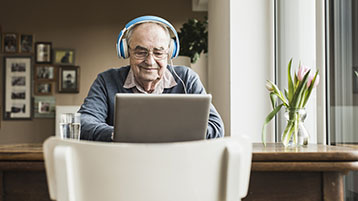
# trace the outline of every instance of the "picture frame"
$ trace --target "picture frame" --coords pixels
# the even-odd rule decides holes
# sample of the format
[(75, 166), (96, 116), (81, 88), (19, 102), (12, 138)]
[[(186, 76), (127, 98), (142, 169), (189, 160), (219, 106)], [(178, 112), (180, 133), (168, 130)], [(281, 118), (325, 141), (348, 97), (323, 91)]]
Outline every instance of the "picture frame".
[(3, 43), (1, 30), (1, 26), (0, 28), (0, 53), (4, 52), (3, 51), (3, 45), (2, 47)]
[(75, 64), (75, 51), (74, 49), (56, 48), (53, 50), (53, 54), (54, 64), (58, 65), (62, 65), (62, 66), (66, 65), (70, 65), (74, 66)]
[(51, 95), (53, 94), (54, 87), (54, 83), (52, 82), (40, 81), (36, 81), (34, 85), (34, 94), (38, 96)]
[(58, 82), (58, 92), (61, 93), (79, 93), (79, 66), (61, 66), (59, 67)]
[(4, 92), (3, 101), (4, 108), (3, 109), (3, 116), (4, 120), (28, 120), (32, 118), (32, 110), (31, 85), (32, 81), (31, 77), (32, 65), (32, 56), (5, 56), (3, 60), (4, 60), (3, 71)]
[(56, 103), (55, 98), (56, 97), (50, 96), (34, 96), (34, 118), (55, 118)]
[(9, 32), (7, 33), (3, 33), (2, 36), (2, 47), (3, 53), (17, 53), (19, 48), (18, 47), (18, 39), (19, 41), (18, 34), (16, 33)]
[(51, 64), (36, 64), (34, 70), (34, 80), (49, 81), (55, 81), (57, 73), (56, 74), (57, 69), (56, 66), (55, 66)]
[(38, 64), (51, 64), (52, 62), (52, 43), (50, 42), (36, 42), (35, 45), (35, 62)]
[(33, 53), (34, 51), (34, 35), (30, 34), (20, 34), (19, 41), (19, 49), (21, 53)]
[[(3, 45), (2, 36), (2, 27), (0, 24), (0, 54), (3, 50), (3, 48), (2, 43)], [(0, 113), (0, 115), (1, 115), (1, 114)], [(0, 117), (0, 119), (1, 119), (1, 118)]]

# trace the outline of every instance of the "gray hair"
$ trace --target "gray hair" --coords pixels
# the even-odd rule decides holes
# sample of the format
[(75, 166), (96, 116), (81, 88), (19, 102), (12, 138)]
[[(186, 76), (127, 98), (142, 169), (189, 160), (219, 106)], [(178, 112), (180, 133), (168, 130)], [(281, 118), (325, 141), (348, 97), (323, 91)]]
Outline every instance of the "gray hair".
[(162, 27), (166, 34), (168, 38), (168, 48), (170, 44), (170, 40), (171, 38), (169, 28), (164, 25), (160, 23), (154, 22), (143, 22), (145, 23), (140, 23), (135, 25), (129, 29), (126, 33), (125, 38), (127, 42), (128, 47), (129, 46), (131, 42), (132, 36), (133, 33), (136, 28), (140, 25), (146, 23), (150, 23), (160, 25), (158, 26)]

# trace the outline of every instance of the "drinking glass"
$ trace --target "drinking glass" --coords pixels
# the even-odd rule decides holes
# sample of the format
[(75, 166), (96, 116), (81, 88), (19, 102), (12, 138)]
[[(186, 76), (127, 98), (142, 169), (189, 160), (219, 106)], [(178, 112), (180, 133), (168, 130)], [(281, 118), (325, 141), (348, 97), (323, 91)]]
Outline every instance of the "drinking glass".
[(63, 113), (65, 114), (61, 114), (60, 125), (60, 134), (62, 139), (74, 139), (79, 140), (80, 138), (80, 126), (81, 128), (80, 119), (80, 113)]

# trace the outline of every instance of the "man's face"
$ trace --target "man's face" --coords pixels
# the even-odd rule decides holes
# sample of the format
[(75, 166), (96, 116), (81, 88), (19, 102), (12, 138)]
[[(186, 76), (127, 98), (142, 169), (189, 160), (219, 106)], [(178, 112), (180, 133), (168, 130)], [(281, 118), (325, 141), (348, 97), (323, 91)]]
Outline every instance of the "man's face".
[(130, 50), (130, 64), (135, 77), (137, 81), (142, 82), (149, 82), (157, 80), (162, 78), (164, 72), (167, 65), (167, 61), (168, 47), (169, 41), (168, 36), (164, 29), (160, 26), (156, 24), (150, 23), (145, 23), (140, 25), (133, 30), (132, 37), (129, 46)]

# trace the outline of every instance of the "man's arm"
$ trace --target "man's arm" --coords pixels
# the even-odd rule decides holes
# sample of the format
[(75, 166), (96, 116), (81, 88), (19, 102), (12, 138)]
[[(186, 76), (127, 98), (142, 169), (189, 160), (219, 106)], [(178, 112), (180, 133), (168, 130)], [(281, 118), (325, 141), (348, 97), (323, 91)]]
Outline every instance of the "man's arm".
[[(213, 104), (210, 104), (210, 109), (208, 125), (206, 137), (208, 139), (223, 137), (224, 137), (224, 125), (222, 120), (219, 114), (216, 110)], [(187, 85), (187, 89), (188, 93), (199, 94), (206, 94), (205, 88), (203, 86), (197, 74), (193, 72), (193, 76), (191, 76), (188, 80)]]
[(109, 126), (106, 121), (108, 114), (108, 104), (109, 102), (106, 89), (105, 88), (105, 83), (103, 77), (99, 75), (92, 85), (89, 91), (88, 95), (85, 99), (84, 102), (79, 111), (81, 114), (81, 139), (87, 140), (104, 141), (112, 141), (113, 126)]
[(215, 138), (224, 137), (224, 125), (220, 116), (213, 105), (211, 103), (210, 110), (208, 125), (206, 138), (209, 139)]

